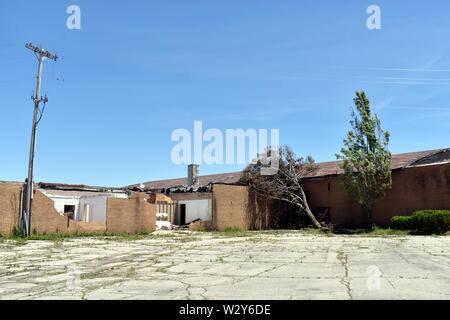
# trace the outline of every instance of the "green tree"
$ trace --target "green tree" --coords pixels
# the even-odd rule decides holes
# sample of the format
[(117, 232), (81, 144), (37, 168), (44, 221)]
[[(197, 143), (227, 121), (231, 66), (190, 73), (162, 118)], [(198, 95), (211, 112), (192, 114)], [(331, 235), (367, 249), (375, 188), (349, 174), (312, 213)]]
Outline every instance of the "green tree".
[(337, 158), (343, 160), (341, 167), (344, 171), (341, 177), (341, 183), (347, 193), (353, 196), (361, 206), (367, 216), (367, 228), (372, 231), (373, 221), (373, 212), (374, 206), (377, 200), (384, 197), (386, 189), (391, 187), (392, 182), (390, 165), (391, 159), (391, 154), (387, 148), (389, 141), (390, 135), (388, 131), (383, 131), (377, 113), (372, 117), (369, 100), (364, 91), (360, 92), (357, 91), (354, 100), (357, 112), (352, 108), (350, 125), (351, 123), (352, 129), (347, 133), (347, 138), (343, 140), (344, 146), (341, 150), (341, 154), (336, 154)]

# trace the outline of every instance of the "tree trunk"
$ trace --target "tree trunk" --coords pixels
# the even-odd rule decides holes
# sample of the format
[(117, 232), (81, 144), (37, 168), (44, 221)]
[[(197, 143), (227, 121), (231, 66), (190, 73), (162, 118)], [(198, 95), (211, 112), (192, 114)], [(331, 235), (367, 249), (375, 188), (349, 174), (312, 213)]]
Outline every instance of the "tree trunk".
[(368, 231), (372, 231), (373, 227), (373, 219), (372, 215), (373, 211), (373, 205), (369, 206), (371, 207), (366, 208), (367, 216), (367, 223)]
[(301, 191), (304, 204), (304, 208), (307, 215), (314, 226), (314, 227), (318, 228), (322, 228), (321, 224), (317, 221), (314, 215), (311, 211), (308, 204), (305, 193), (304, 192), (302, 188)]
[(311, 211), (308, 205), (306, 203), (305, 209), (307, 216), (311, 219), (309, 220), (313, 223), (314, 227), (318, 228), (322, 228), (322, 226), (317, 220)]

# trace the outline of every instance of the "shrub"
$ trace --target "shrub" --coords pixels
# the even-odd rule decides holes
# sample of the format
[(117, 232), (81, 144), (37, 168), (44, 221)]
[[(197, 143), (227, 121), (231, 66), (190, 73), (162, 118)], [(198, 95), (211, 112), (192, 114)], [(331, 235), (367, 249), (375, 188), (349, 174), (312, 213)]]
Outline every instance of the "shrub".
[(23, 233), (17, 225), (14, 225), (13, 228), (13, 236), (18, 237), (23, 237), (25, 235), (24, 232)]
[(394, 216), (391, 220), (392, 224), (392, 228), (404, 230), (412, 230), (427, 234), (443, 234), (450, 230), (450, 211), (446, 210), (423, 210), (414, 212), (411, 216)]
[(224, 229), (224, 232), (241, 232), (242, 230), (240, 228), (236, 227), (228, 227)]
[(406, 230), (410, 230), (411, 228), (411, 217), (409, 216), (393, 216), (391, 220), (391, 226), (393, 229)]
[(445, 233), (450, 230), (450, 211), (444, 210), (424, 210), (422, 211), (418, 211), (413, 213), (411, 217), (411, 223), (418, 231), (423, 232), (429, 234), (435, 233), (436, 234), (441, 234)]

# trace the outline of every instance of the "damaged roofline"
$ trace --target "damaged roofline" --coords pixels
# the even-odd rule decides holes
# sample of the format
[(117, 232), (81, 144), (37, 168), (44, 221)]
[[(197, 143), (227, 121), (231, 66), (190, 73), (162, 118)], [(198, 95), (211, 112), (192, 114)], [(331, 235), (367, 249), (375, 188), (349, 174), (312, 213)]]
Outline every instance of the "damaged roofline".
[(100, 192), (123, 193), (129, 193), (130, 191), (124, 188), (108, 187), (91, 186), (83, 185), (60, 184), (56, 183), (50, 183), (38, 182), (40, 183), (36, 183), (37, 187), (41, 189), (69, 191), (79, 191)]
[(184, 185), (176, 186), (168, 188), (156, 188), (152, 189), (146, 188), (138, 188), (136, 187), (128, 188), (128, 190), (133, 191), (138, 191), (148, 193), (160, 193), (164, 194), (177, 193), (187, 193), (202, 192), (206, 193), (208, 192), (212, 192), (212, 185), (239, 185), (244, 186), (244, 184), (240, 183), (213, 182), (203, 186), (192, 186)]
[(450, 148), (445, 148), (447, 149), (442, 149), (437, 151), (433, 153), (431, 153), (421, 158), (415, 160), (409, 163), (401, 168), (403, 170), (409, 167), (411, 167), (415, 165), (413, 164), (420, 162), (437, 155), (441, 153), (443, 153), (450, 152)]

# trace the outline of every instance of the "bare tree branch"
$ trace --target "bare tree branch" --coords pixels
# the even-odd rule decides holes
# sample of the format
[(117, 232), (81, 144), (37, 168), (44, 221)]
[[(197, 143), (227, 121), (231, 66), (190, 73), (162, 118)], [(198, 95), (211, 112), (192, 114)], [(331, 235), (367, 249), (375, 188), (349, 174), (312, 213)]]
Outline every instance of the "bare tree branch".
[[(313, 160), (309, 155), (306, 159), (296, 156), (292, 150), (287, 145), (276, 150), (279, 152), (279, 168), (277, 173), (273, 175), (260, 175), (263, 164), (258, 159), (257, 163), (248, 165), (242, 174), (240, 181), (249, 186), (250, 190), (264, 199), (270, 199), (284, 201), (292, 204), (298, 207), (299, 211), (307, 215), (310, 221), (315, 227), (320, 228), (320, 223), (316, 220), (309, 207), (306, 196), (302, 186), (302, 181), (304, 177), (318, 169)], [(270, 156), (272, 152), (277, 152), (269, 148), (265, 155)]]

